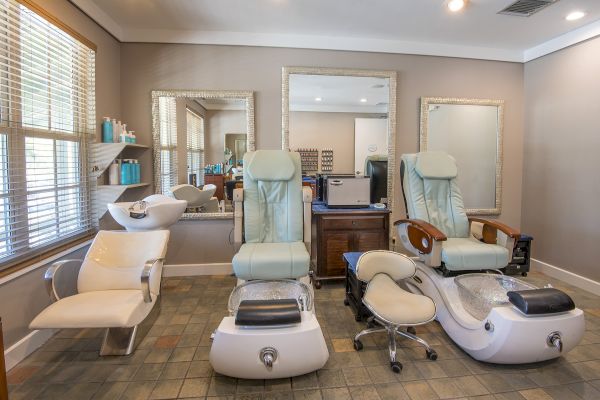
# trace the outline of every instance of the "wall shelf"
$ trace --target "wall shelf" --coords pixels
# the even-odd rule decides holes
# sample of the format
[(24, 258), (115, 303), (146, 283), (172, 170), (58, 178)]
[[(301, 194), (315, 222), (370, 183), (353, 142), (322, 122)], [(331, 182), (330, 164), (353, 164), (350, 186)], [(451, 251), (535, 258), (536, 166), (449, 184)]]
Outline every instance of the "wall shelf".
[[(128, 151), (134, 152), (137, 156), (139, 152), (148, 150), (149, 146), (139, 144), (127, 143), (94, 143), (92, 146), (92, 175), (99, 180), (105, 181), (104, 176), (108, 168), (123, 152)], [(139, 184), (121, 185), (114, 185), (98, 184), (96, 188), (95, 201), (95, 207), (97, 211), (97, 218), (101, 219), (108, 210), (107, 204), (116, 202), (126, 191), (150, 186), (150, 183), (137, 183)], [(137, 158), (135, 157), (123, 157), (126, 158)]]

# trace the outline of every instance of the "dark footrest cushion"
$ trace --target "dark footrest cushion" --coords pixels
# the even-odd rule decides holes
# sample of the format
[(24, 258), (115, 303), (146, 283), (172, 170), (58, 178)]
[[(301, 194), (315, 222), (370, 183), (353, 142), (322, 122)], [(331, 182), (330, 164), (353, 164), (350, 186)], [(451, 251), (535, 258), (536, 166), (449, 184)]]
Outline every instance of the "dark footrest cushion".
[(243, 300), (239, 305), (235, 320), (235, 324), (241, 326), (262, 326), (285, 325), (293, 324), (301, 322), (301, 316), (298, 304), (295, 299), (282, 299), (280, 300)]
[(574, 309), (575, 305), (571, 297), (562, 291), (554, 288), (543, 288), (539, 289), (516, 291), (509, 291), (507, 294), (510, 302), (524, 314), (529, 315), (549, 314), (569, 311)]

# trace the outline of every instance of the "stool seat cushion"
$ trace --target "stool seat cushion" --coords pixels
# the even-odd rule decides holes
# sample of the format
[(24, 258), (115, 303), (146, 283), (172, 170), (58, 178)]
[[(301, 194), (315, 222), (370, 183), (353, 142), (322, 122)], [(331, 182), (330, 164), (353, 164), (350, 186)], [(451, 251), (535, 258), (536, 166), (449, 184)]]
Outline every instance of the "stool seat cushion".
[(427, 296), (413, 294), (404, 290), (397, 285), (395, 281), (385, 274), (379, 273), (372, 278), (363, 299), (366, 306), (374, 313), (393, 325), (416, 325), (424, 323), (430, 320), (435, 316), (436, 310), (434, 302)]
[(142, 290), (105, 290), (86, 292), (63, 298), (44, 309), (30, 324), (30, 329), (55, 328), (99, 328), (132, 327), (139, 324), (151, 312), (156, 297), (152, 296), (152, 302), (144, 303)]

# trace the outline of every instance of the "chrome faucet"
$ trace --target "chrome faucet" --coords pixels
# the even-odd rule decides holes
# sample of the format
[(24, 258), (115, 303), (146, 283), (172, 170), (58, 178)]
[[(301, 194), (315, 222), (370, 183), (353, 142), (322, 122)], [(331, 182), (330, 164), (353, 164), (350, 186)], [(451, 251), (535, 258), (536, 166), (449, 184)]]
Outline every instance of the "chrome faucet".
[(563, 346), (563, 342), (561, 336), (559, 332), (552, 332), (547, 338), (547, 345), (552, 347), (556, 347), (559, 351), (560, 352), (562, 352)]

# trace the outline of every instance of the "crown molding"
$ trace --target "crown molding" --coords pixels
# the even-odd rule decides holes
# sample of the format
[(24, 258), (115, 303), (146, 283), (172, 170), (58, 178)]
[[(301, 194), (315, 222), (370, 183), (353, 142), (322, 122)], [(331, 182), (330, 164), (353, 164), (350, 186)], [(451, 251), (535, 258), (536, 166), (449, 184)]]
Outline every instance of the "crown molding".
[(435, 56), (500, 61), (525, 63), (554, 52), (600, 35), (600, 20), (596, 21), (525, 50), (496, 48), (425, 42), (415, 42), (398, 40), (312, 35), (215, 31), (165, 30), (155, 29), (134, 29), (121, 27), (114, 19), (95, 4), (94, 0), (68, 0), (121, 42), (126, 43), (169, 43), (269, 47), (309, 49), (351, 51), (396, 54), (403, 54)]

